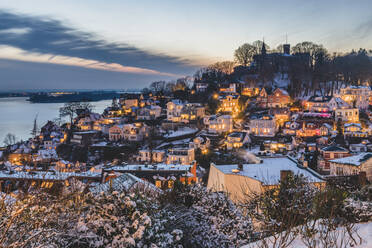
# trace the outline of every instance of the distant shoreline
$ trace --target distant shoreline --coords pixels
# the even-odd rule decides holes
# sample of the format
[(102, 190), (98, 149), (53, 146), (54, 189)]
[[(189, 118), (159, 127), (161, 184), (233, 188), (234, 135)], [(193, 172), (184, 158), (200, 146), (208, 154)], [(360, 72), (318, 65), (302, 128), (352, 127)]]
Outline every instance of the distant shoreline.
[(115, 98), (119, 98), (121, 94), (118, 92), (92, 91), (94, 92), (61, 92), (45, 93), (41, 93), (31, 94), (27, 101), (34, 103), (55, 103), (76, 102), (91, 102), (105, 100), (109, 100)]

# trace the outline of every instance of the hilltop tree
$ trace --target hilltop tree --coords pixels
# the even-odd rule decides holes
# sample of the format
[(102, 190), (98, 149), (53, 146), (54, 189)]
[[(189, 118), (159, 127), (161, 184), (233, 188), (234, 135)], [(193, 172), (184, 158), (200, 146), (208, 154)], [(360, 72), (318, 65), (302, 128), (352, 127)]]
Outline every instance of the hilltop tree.
[(255, 48), (255, 54), (257, 54), (261, 53), (261, 50), (264, 43), (265, 45), (266, 50), (268, 50), (270, 49), (270, 46), (265, 43), (264, 42), (260, 40), (257, 40), (252, 43), (252, 44)]
[(213, 69), (218, 71), (226, 75), (233, 73), (234, 69), (234, 68), (236, 64), (234, 61), (224, 61), (220, 62), (217, 62), (209, 66), (210, 69)]
[(256, 47), (250, 44), (246, 43), (236, 49), (234, 55), (236, 62), (244, 66), (247, 66), (252, 60), (254, 55), (258, 53), (257, 52)]
[(70, 103), (65, 103), (64, 106), (59, 109), (60, 117), (69, 117), (70, 121), (70, 129), (72, 128), (73, 122), (73, 118), (76, 116), (74, 115), (78, 115), (79, 111), (83, 110), (91, 112), (94, 106), (89, 103), (83, 102), (68, 102)]

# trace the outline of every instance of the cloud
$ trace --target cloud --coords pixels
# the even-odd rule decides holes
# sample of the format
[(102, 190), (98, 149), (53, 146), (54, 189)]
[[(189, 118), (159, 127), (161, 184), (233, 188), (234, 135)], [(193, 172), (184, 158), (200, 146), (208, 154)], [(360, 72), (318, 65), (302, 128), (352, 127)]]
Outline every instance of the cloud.
[(4, 59), (0, 58), (0, 71), (1, 79), (0, 86), (0, 91), (27, 90), (63, 89), (140, 89), (149, 85), (149, 82), (159, 80), (169, 80), (173, 78), (162, 75), (146, 74), (123, 73), (119, 71), (104, 70), (91, 68), (49, 63), (26, 61)]
[(371, 37), (372, 31), (372, 19), (370, 19), (362, 23), (355, 28), (353, 32), (359, 39), (363, 39)]
[(143, 50), (131, 45), (123, 43), (113, 43), (97, 38), (97, 35), (90, 33), (81, 31), (67, 26), (60, 21), (48, 18), (22, 15), (5, 11), (0, 11), (0, 44), (18, 48), (26, 55), (41, 56), (47, 55), (49, 62), (66, 61), (73, 57), (74, 63), (80, 59), (84, 66), (91, 65), (96, 69), (120, 71), (122, 72), (173, 75), (185, 75), (193, 72), (196, 67), (192, 65), (190, 61), (184, 59), (163, 54), (158, 54)]

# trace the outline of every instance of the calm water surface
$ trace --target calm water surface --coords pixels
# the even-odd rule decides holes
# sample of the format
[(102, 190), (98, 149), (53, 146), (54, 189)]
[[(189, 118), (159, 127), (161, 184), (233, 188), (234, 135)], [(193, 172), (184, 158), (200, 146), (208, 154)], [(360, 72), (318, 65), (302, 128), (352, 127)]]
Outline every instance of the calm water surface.
[[(59, 117), (59, 108), (65, 104), (61, 103), (31, 103), (25, 100), (28, 98), (20, 97), (13, 97), (9, 98), (0, 98), (0, 146), (3, 145), (3, 141), (7, 133), (11, 133), (15, 134), (18, 140), (22, 139), (25, 140), (30, 138), (30, 133), (33, 126), (33, 122), (36, 115), (38, 115), (37, 121), (39, 129), (43, 125), (49, 120), (52, 120)], [(94, 112), (102, 113), (104, 109), (111, 104), (111, 100), (103, 100), (105, 101), (94, 102), (90, 103), (95, 106)]]

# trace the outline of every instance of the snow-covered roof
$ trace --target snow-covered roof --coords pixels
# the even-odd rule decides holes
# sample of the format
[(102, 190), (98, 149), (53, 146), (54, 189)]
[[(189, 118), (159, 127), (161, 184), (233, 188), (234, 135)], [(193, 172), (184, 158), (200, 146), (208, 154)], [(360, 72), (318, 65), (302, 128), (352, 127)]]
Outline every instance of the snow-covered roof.
[(83, 172), (78, 173), (74, 172), (52, 172), (46, 171), (24, 172), (26, 171), (9, 173), (8, 171), (0, 171), (0, 178), (4, 178), (23, 179), (46, 180), (65, 180), (71, 177), (84, 177), (97, 178), (101, 176), (101, 173)]
[(193, 134), (199, 131), (197, 130), (199, 129), (194, 129), (187, 127), (185, 127), (176, 131), (170, 132), (170, 133), (165, 135), (164, 137), (168, 138), (172, 138), (181, 136)]
[(341, 158), (330, 160), (330, 162), (341, 164), (346, 164), (350, 165), (359, 166), (364, 162), (369, 159), (372, 158), (372, 153), (360, 153), (360, 154), (353, 156)]
[(239, 175), (251, 178), (257, 180), (261, 182), (265, 185), (275, 185), (279, 184), (280, 178), (280, 171), (284, 170), (288, 170), (292, 171), (296, 176), (301, 174), (307, 178), (311, 182), (323, 182), (323, 180), (318, 176), (306, 169), (298, 167), (296, 163), (286, 157), (279, 157), (277, 158), (268, 158), (262, 159), (262, 163), (254, 164), (243, 164), (243, 170), (237, 172), (233, 172), (232, 169), (237, 169), (237, 165), (216, 165), (215, 167), (223, 173), (226, 174)]
[(361, 128), (361, 124), (359, 123), (346, 123), (345, 122), (344, 127), (356, 126)]
[(90, 188), (90, 191), (94, 193), (107, 192), (111, 190), (114, 191), (122, 192), (123, 191), (127, 191), (139, 184), (141, 184), (141, 185), (149, 188), (156, 191), (160, 191), (160, 190), (150, 183), (146, 182), (135, 176), (131, 174), (127, 173), (125, 173), (116, 178), (112, 179), (110, 183), (98, 184), (95, 186)]
[(344, 147), (334, 146), (329, 146), (322, 148), (323, 151), (338, 152), (347, 152), (347, 149), (343, 148)]
[(170, 164), (166, 164), (146, 165), (142, 165), (135, 164), (131, 165), (120, 165), (111, 167), (105, 170), (111, 171), (109, 170), (121, 172), (122, 171), (140, 171), (138, 170), (145, 171), (159, 171), (163, 170), (172, 171), (187, 171), (194, 165), (190, 165)]

